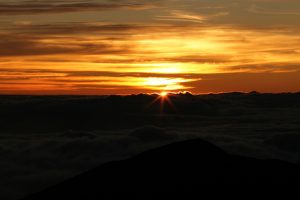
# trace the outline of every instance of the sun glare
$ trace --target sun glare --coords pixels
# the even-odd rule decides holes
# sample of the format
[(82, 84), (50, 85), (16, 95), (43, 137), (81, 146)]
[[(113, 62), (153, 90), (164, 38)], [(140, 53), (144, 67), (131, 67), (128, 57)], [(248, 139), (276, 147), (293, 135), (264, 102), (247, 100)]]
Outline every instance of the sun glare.
[(169, 94), (166, 92), (161, 92), (160, 95), (161, 97), (165, 97)]
[(147, 88), (158, 91), (172, 91), (186, 89), (189, 87), (183, 85), (183, 83), (189, 82), (195, 80), (195, 79), (176, 78), (164, 78), (158, 77), (160, 78), (148, 77), (150, 78), (145, 78), (145, 81), (141, 84), (143, 84), (145, 88)]

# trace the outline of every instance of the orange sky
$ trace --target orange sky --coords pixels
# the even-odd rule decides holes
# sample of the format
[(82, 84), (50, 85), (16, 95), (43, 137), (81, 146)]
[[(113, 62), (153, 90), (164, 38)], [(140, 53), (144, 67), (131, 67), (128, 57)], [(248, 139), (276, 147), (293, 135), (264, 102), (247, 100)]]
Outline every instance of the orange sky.
[(147, 0), (100, 0), (80, 1), (74, 0), (50, 1), (31, 1), (16, 0), (9, 2), (0, 0), (0, 94), (118, 94), (147, 93), (165, 91), (190, 91), (194, 93), (227, 92), (237, 91), (246, 92), (252, 91), (267, 92), (300, 92), (300, 1), (294, 0), (281, 1), (277, 0), (188, 0), (184, 1), (174, 0), (151, 1)]

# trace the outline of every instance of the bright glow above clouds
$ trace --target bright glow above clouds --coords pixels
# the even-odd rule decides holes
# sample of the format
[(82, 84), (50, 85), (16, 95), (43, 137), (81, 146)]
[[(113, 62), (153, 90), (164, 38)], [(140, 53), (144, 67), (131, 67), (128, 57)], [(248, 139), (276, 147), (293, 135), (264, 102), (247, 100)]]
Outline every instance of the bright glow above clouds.
[(186, 89), (196, 93), (209, 92), (247, 91), (278, 92), (299, 91), (300, 57), (300, 30), (297, 26), (300, 18), (295, 12), (300, 6), (299, 1), (263, 1), (259, 0), (235, 1), (231, 0), (227, 1), (190, 0), (184, 1), (138, 1), (126, 0), (122, 1), (96, 0), (90, 2), (83, 7), (74, 1), (62, 1), (57, 5), (49, 0), (39, 4), (19, 0), (14, 2), (13, 6), (5, 1), (0, 1), (1, 20), (0, 37), (0, 93), (25, 94), (119, 94), (147, 92), (155, 92), (163, 90), (178, 91)]

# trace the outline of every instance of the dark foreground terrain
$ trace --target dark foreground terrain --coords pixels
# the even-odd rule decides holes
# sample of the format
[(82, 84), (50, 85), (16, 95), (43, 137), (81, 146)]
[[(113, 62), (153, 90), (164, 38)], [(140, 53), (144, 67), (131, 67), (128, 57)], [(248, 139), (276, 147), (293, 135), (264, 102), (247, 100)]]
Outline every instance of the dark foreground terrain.
[(127, 160), (112, 162), (108, 163), (48, 189), (44, 191), (30, 196), (23, 200), (34, 200), (73, 199), (110, 199), (118, 196), (118, 192), (132, 192), (141, 193), (146, 196), (154, 192), (173, 192), (178, 191), (185, 192), (200, 191), (204, 189), (202, 185), (213, 184), (215, 188), (230, 184), (237, 184), (241, 187), (249, 184), (269, 186), (275, 184), (287, 184), (300, 185), (300, 166), (298, 165), (275, 160), (262, 160), (228, 154), (211, 143), (198, 139), (171, 144), (158, 148), (147, 151)]
[[(253, 93), (238, 93), (195, 95), (187, 93), (169, 95), (168, 100), (162, 100), (158, 95), (100, 96), (0, 96), (0, 200), (16, 200), (28, 195), (38, 192), (109, 162), (127, 159), (151, 149), (155, 149), (165, 145), (177, 142), (200, 138), (216, 146), (226, 153), (234, 155), (239, 160), (245, 157), (267, 160), (274, 159), (296, 164), (300, 164), (300, 93), (272, 94)], [(172, 178), (185, 179), (175, 174), (186, 173), (191, 181), (195, 181), (197, 177), (203, 177), (196, 182), (209, 182), (236, 181), (233, 175), (226, 175), (224, 180), (216, 180), (212, 175), (200, 172), (193, 180), (195, 167), (187, 161), (182, 163), (177, 160), (167, 160), (156, 156), (152, 159), (163, 159), (159, 162), (152, 161), (151, 167), (155, 168), (156, 163), (169, 162), (169, 172), (166, 176), (176, 175)], [(204, 170), (213, 164), (208, 162), (207, 166), (203, 164), (208, 155), (214, 157), (213, 152), (205, 156), (200, 149), (187, 153), (188, 149), (179, 150), (185, 152), (193, 157), (190, 162), (201, 162), (200, 169)], [(269, 170), (260, 167), (252, 172), (264, 174), (281, 174), (276, 171), (279, 162), (267, 161)], [(221, 163), (214, 172), (215, 177), (218, 173), (230, 174)], [(145, 180), (134, 180), (127, 186), (124, 182), (125, 187), (142, 187), (136, 183), (140, 181), (147, 185)], [(245, 163), (250, 162), (258, 163), (263, 162), (255, 159), (246, 159)], [(273, 182), (285, 182), (283, 177)], [(279, 171), (286, 173), (293, 170), (284, 169)], [(136, 163), (137, 156), (128, 163)], [(146, 173), (151, 184), (151, 174)], [(242, 165), (241, 161), (236, 162), (235, 166)], [(252, 168), (244, 168), (249, 171), (249, 179)], [(288, 180), (295, 184), (293, 177)], [(110, 183), (106, 180), (98, 184)], [(225, 156), (227, 160), (233, 157)], [(266, 180), (272, 180), (269, 176)], [(169, 189), (173, 187), (171, 183)]]

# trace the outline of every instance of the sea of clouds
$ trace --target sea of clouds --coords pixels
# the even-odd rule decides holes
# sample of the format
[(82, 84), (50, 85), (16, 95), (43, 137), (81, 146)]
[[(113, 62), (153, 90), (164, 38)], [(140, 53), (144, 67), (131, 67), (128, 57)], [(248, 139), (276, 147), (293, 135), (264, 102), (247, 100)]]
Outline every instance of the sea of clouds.
[(110, 161), (124, 159), (140, 153), (146, 150), (177, 141), (199, 138), (209, 141), (220, 147), (229, 153), (264, 159), (278, 159), (300, 164), (300, 94), (280, 94), (276, 95), (252, 93), (248, 94), (235, 93), (229, 94), (194, 96), (189, 94), (170, 97), (176, 109), (165, 104), (164, 113), (160, 113), (160, 101), (150, 107), (148, 106), (157, 96), (142, 95), (122, 97), (115, 96), (107, 97), (65, 97), (1, 96), (0, 101), (0, 200), (15, 200), (29, 194), (36, 192), (105, 163)]
[(287, 128), (283, 129), (278, 125), (266, 128), (259, 124), (246, 124), (238, 125), (222, 124), (224, 125), (210, 126), (199, 128), (162, 128), (154, 126), (144, 126), (134, 129), (130, 129), (114, 131), (109, 130), (81, 131), (75, 131), (71, 130), (55, 133), (23, 135), (17, 134), (13, 135), (9, 134), (2, 134), (0, 146), (0, 175), (1, 179), (0, 186), (0, 199), (16, 199), (30, 193), (38, 191), (80, 173), (93, 168), (108, 161), (124, 159), (149, 149), (169, 143), (182, 140), (197, 138), (201, 138), (211, 142), (222, 148), (229, 153), (261, 158), (264, 159), (279, 159), (291, 162), (300, 162), (300, 133)]

